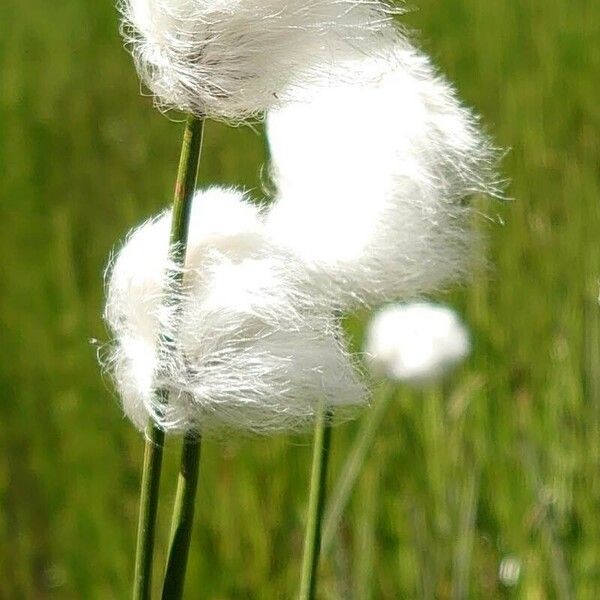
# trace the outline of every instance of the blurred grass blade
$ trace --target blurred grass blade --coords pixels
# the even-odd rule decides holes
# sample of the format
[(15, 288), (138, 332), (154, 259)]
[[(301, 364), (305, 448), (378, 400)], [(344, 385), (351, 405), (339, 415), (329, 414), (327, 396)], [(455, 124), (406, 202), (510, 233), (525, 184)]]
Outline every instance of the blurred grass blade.
[(323, 510), (325, 498), (326, 484), (331, 441), (331, 413), (323, 405), (318, 416), (315, 431), (308, 514), (306, 528), (299, 600), (311, 600), (315, 598), (316, 584), (316, 577), (321, 545), (321, 527)]
[[(133, 596), (134, 600), (147, 600), (150, 596), (152, 581), (152, 570), (156, 522), (164, 440), (164, 434), (157, 425), (151, 422), (148, 426), (140, 501), (140, 509), (135, 567)], [(189, 115), (186, 122), (172, 210), (172, 220), (170, 238), (170, 248), (171, 258), (176, 267), (184, 265), (187, 242), (190, 211), (197, 176), (203, 133), (203, 120)], [(167, 276), (176, 288), (182, 284), (183, 272), (177, 268)], [(168, 345), (173, 340), (164, 340)]]
[(373, 445), (379, 428), (384, 418), (390, 403), (395, 396), (395, 387), (389, 383), (384, 388), (380, 398), (366, 415), (334, 488), (324, 517), (323, 530), (322, 553), (327, 554), (330, 550), (353, 489), (369, 451)]

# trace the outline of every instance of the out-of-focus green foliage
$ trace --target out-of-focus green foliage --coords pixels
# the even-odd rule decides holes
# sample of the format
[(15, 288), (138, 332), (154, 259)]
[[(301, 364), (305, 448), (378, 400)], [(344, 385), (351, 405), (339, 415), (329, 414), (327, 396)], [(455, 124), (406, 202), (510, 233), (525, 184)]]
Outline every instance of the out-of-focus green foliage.
[[(491, 249), (489, 270), (476, 274), (474, 283), (442, 299), (459, 307), (474, 332), (474, 356), (444, 388), (421, 394), (401, 390), (359, 481), (336, 548), (323, 565), (322, 598), (597, 598), (600, 594), (600, 322), (598, 302), (600, 207), (600, 7), (592, 1), (478, 2), (474, 0), (424, 1), (405, 19), (469, 103), (477, 108), (500, 145), (511, 149), (503, 164), (513, 202), (480, 204)], [(129, 595), (133, 565), (138, 488), (143, 440), (122, 417), (109, 381), (99, 375), (93, 339), (107, 341), (102, 320), (102, 272), (113, 245), (129, 228), (170, 201), (182, 127), (161, 116), (140, 93), (137, 77), (118, 36), (117, 15), (110, 2), (0, 1), (0, 380), (0, 596), (4, 598), (123, 598)], [(188, 598), (293, 598), (297, 588), (310, 461), (310, 437), (205, 443), (195, 531), (187, 584)], [(259, 132), (208, 124), (200, 181), (243, 185), (260, 198), (265, 143)], [(179, 445), (171, 441), (166, 453), (158, 554), (165, 551)], [(349, 423), (334, 432), (332, 474), (337, 473), (357, 426)], [(516, 587), (504, 584), (498, 574), (505, 558), (515, 557), (522, 567)], [(361, 319), (348, 323), (359, 343)]]

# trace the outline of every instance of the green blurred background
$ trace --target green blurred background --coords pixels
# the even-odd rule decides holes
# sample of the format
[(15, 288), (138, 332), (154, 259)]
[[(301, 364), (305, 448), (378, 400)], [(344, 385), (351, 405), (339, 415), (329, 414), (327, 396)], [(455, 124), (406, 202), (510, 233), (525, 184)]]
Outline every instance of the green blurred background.
[[(321, 598), (600, 598), (600, 320), (598, 300), (600, 273), (600, 6), (593, 1), (535, 0), (497, 2), (420, 0), (405, 21), (418, 31), (423, 46), (457, 85), (463, 97), (480, 112), (499, 145), (512, 148), (503, 164), (514, 202), (481, 204), (490, 219), (483, 222), (490, 241), (490, 267), (471, 284), (440, 299), (457, 306), (474, 332), (474, 353), (465, 368), (442, 388), (422, 393), (400, 390), (354, 492), (335, 550), (322, 564)], [(126, 598), (130, 594), (143, 440), (123, 418), (111, 384), (100, 376), (92, 337), (104, 342), (102, 272), (112, 246), (130, 227), (165, 205), (171, 197), (182, 127), (160, 115), (141, 91), (129, 57), (122, 48), (112, 2), (4, 0), (0, 3), (0, 379), (2, 395), (0, 418), (0, 598)], [(186, 590), (188, 598), (293, 598), (297, 590), (310, 461), (310, 437), (205, 443), (193, 546)], [(259, 132), (208, 124), (200, 181), (242, 185), (260, 195), (265, 143)], [(164, 556), (178, 455), (177, 442), (167, 445), (158, 551)], [(335, 430), (331, 474), (334, 479), (358, 426), (352, 423)], [(349, 323), (359, 344), (360, 318)]]

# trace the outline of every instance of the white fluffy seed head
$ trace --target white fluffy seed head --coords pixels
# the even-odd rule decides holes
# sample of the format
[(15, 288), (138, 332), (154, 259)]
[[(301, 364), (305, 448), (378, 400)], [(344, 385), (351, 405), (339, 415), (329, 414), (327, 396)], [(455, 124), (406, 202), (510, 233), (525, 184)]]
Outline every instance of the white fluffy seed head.
[(219, 119), (239, 120), (258, 115), (281, 100), (280, 93), (292, 74), (311, 61), (316, 71), (320, 71), (318, 58), (327, 53), (329, 45), (348, 39), (358, 46), (364, 38), (388, 29), (393, 9), (387, 1), (357, 0), (122, 0), (121, 9), (123, 16), (122, 32), (131, 50), (141, 79), (155, 95), (158, 105)]
[(369, 324), (365, 345), (365, 353), (370, 369), (376, 377), (385, 376), (392, 380), (420, 385), (437, 380), (468, 356), (470, 349), (469, 333), (455, 312), (447, 307), (425, 303), (403, 304), (390, 305), (376, 313)]
[(192, 208), (183, 290), (175, 295), (164, 274), (174, 266), (168, 260), (169, 211), (135, 229), (116, 256), (108, 274), (106, 318), (114, 339), (107, 365), (116, 382), (126, 415), (141, 429), (150, 416), (169, 433), (193, 430), (215, 435), (230, 430), (261, 434), (303, 430), (309, 426), (322, 402), (331, 407), (342, 418), (364, 402), (365, 391), (343, 344), (343, 336), (328, 304), (317, 294), (300, 262), (274, 244), (265, 233), (258, 209), (246, 202), (240, 192), (215, 188), (196, 194)]
[(339, 47), (322, 70), (322, 78), (290, 93), (295, 99), (269, 112), (267, 124), (276, 197), (266, 223), (271, 233), (304, 259), (309, 267), (326, 282), (337, 281), (351, 303), (357, 299), (371, 305), (443, 288), (466, 274), (474, 246), (471, 224), (472, 211), (464, 199), (478, 192), (496, 192), (494, 180), (495, 154), (473, 114), (459, 103), (451, 86), (435, 72), (429, 61), (398, 34), (393, 41), (377, 41), (367, 54), (348, 45)]

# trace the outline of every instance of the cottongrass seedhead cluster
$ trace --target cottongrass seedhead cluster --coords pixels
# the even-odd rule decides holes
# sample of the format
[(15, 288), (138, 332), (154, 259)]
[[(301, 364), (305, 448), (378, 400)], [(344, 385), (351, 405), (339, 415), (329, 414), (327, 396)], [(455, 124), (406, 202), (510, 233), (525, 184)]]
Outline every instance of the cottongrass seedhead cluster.
[[(339, 320), (342, 313), (433, 291), (465, 275), (474, 248), (468, 195), (497, 192), (494, 176), (495, 151), (479, 128), (476, 117), (458, 101), (455, 92), (393, 22), (393, 0), (121, 0), (122, 29), (141, 77), (162, 108), (175, 108), (200, 118), (188, 117), (173, 210), (150, 220), (131, 233), (108, 269), (106, 318), (114, 339), (107, 366), (116, 381), (126, 414), (141, 430), (149, 422), (142, 489), (134, 597), (144, 598), (151, 586), (151, 565), (164, 433), (184, 433), (184, 444), (163, 593), (181, 598), (191, 532), (201, 436), (232, 432), (267, 434), (302, 431), (316, 423), (309, 512), (300, 591), (301, 600), (315, 597), (332, 414), (342, 417), (365, 403), (365, 385), (348, 351)], [(440, 376), (468, 352), (468, 336), (452, 313), (439, 307), (419, 306), (386, 308), (372, 322), (367, 347), (371, 368), (395, 380), (419, 382)], [(187, 217), (205, 117), (237, 123), (266, 115), (275, 197), (269, 210), (259, 211), (238, 190), (214, 188), (196, 193)], [(385, 404), (373, 410), (340, 493), (334, 516), (341, 514), (359, 464), (384, 414)]]
[(343, 337), (330, 305), (318, 295), (302, 264), (268, 237), (257, 208), (245, 200), (241, 192), (231, 189), (213, 188), (194, 196), (182, 290), (174, 292), (165, 274), (175, 272), (168, 258), (170, 210), (142, 225), (131, 234), (109, 268), (106, 316), (115, 340), (109, 366), (122, 396), (125, 413), (142, 430), (150, 416), (168, 432), (202, 431), (203, 435), (224, 433), (229, 430), (261, 434), (306, 430), (312, 423), (322, 401), (337, 411), (341, 417), (364, 402), (366, 392), (344, 347)]
[(296, 72), (311, 63), (316, 75), (320, 70), (320, 62), (331, 44), (345, 39), (357, 45), (364, 39), (389, 29), (392, 13), (398, 11), (385, 1), (361, 0), (123, 0), (120, 5), (123, 16), (123, 33), (130, 47), (141, 79), (153, 92), (160, 107), (173, 108), (208, 117), (236, 121), (257, 116), (282, 100), (281, 92)]
[[(465, 276), (478, 252), (468, 197), (476, 193), (498, 194), (495, 172), (496, 152), (480, 129), (477, 117), (460, 103), (453, 88), (393, 23), (391, 3), (369, 0), (123, 0), (124, 29), (141, 76), (162, 105), (236, 122), (265, 113), (275, 198), (268, 210), (258, 211), (238, 191), (214, 188), (198, 194), (194, 202), (182, 291), (168, 279), (177, 270), (168, 260), (169, 212), (137, 228), (119, 252), (110, 271), (106, 316), (115, 340), (111, 366), (128, 415), (141, 429), (149, 416), (168, 432), (237, 430), (268, 433), (307, 429), (322, 403), (339, 415), (363, 402), (364, 387), (346, 348), (338, 320), (339, 313), (433, 292)], [(453, 356), (425, 351), (422, 340), (408, 335), (386, 372), (397, 379), (417, 380), (444, 366)], [(382, 316), (386, 327), (399, 324)], [(433, 310), (434, 328), (442, 327)]]
[(455, 366), (466, 358), (470, 352), (470, 335), (458, 316), (451, 308), (440, 305), (418, 302), (420, 303), (390, 305), (376, 313), (369, 324), (365, 346), (365, 354), (371, 370), (376, 377), (384, 376), (394, 381), (417, 385), (421, 385), (436, 381), (446, 374)]

